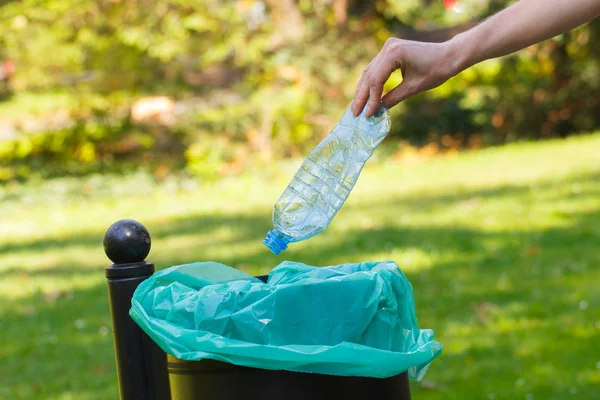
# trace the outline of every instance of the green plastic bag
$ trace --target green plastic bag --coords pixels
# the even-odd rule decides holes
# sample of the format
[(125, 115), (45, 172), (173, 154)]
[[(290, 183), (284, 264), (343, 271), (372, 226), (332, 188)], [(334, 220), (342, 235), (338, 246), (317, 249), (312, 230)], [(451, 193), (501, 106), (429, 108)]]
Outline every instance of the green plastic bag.
[(214, 262), (204, 262), (172, 267), (156, 273), (138, 287), (132, 300), (131, 317), (164, 351), (182, 360), (212, 359), (241, 366), (335, 375), (386, 378), (407, 371), (412, 379), (420, 381), (433, 359), (441, 353), (442, 346), (433, 339), (433, 331), (418, 329), (411, 284), (393, 261), (346, 264), (328, 267), (315, 267), (287, 261), (272, 269), (267, 283), (230, 267)]

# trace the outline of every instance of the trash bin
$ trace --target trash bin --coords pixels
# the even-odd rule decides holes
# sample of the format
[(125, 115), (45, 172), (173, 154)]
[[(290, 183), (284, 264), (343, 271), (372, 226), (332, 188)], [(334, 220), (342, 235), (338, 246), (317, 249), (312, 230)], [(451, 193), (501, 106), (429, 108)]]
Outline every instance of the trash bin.
[[(154, 274), (154, 266), (144, 260), (150, 249), (150, 237), (146, 229), (136, 221), (121, 220), (111, 226), (104, 237), (105, 252), (114, 263), (105, 270), (107, 276), (121, 400), (205, 400), (255, 399), (265, 400), (289, 398), (303, 400), (336, 399), (353, 400), (382, 399), (410, 400), (409, 377), (422, 376), (429, 363), (441, 351), (441, 347), (429, 333), (417, 335), (418, 345), (410, 349), (408, 356), (413, 366), (408, 371), (390, 375), (389, 370), (400, 371), (393, 351), (382, 351), (358, 344), (355, 351), (352, 343), (335, 346), (327, 351), (306, 352), (293, 363), (295, 370), (282, 358), (282, 363), (269, 361), (277, 358), (261, 358), (264, 349), (248, 342), (251, 351), (235, 349), (226, 354), (203, 355), (200, 360), (189, 360), (189, 354), (182, 356), (176, 351), (165, 353), (165, 341), (160, 339), (160, 327), (154, 332), (140, 317), (130, 318), (140, 306), (139, 301), (133, 301), (136, 292), (143, 292), (161, 279), (169, 279), (164, 274), (165, 270)], [(187, 344), (203, 340), (188, 330)], [(413, 314), (403, 316), (402, 323), (410, 325), (417, 318)], [(268, 276), (261, 276), (256, 280), (259, 288), (267, 281)], [(381, 335), (381, 325), (375, 324), (371, 329)], [(377, 361), (380, 357), (388, 372), (383, 371)], [(350, 362), (345, 370), (344, 359), (354, 359), (355, 365)], [(412, 296), (403, 307), (413, 307)], [(187, 342), (175, 336), (174, 344)], [(217, 339), (211, 345), (226, 346)], [(283, 346), (276, 351), (289, 351), (290, 347)], [(278, 301), (266, 309), (277, 308)], [(252, 365), (255, 359), (263, 368)], [(402, 356), (404, 349), (395, 354)], [(369, 375), (370, 369), (375, 370), (373, 375)], [(329, 354), (324, 359), (322, 352)], [(369, 356), (374, 351), (374, 359)], [(379, 373), (387, 376), (374, 376)]]
[(212, 360), (194, 361), (182, 361), (168, 354), (168, 367), (172, 400), (241, 400), (280, 400), (284, 399), (301, 400), (411, 400), (408, 376), (406, 372), (394, 377), (381, 379), (357, 377), (348, 377), (296, 372), (263, 370), (237, 366)]
[[(237, 366), (213, 360), (191, 361), (181, 360), (171, 355), (167, 355), (168, 369), (172, 400), (196, 400), (200, 399), (231, 400), (243, 399), (248, 400), (271, 400), (287, 398), (291, 400), (332, 400), (336, 399), (353, 400), (382, 399), (407, 400), (411, 399), (408, 375), (406, 372), (394, 377), (382, 379), (355, 377), (348, 377), (274, 370), (265, 370)], [(258, 278), (266, 283), (268, 276), (258, 276)]]

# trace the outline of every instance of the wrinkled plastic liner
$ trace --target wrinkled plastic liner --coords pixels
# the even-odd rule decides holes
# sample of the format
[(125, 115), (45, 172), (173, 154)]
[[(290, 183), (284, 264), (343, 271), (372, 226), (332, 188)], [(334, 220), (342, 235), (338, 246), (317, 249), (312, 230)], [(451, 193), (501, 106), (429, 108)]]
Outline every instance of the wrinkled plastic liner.
[(442, 345), (434, 340), (433, 330), (418, 328), (412, 287), (396, 263), (391, 261), (358, 263), (326, 267), (316, 267), (285, 261), (271, 271), (267, 283), (230, 267), (214, 262), (202, 262), (172, 267), (156, 273), (137, 288), (132, 300), (131, 317), (164, 351), (182, 360), (196, 360), (211, 359), (247, 367), (348, 376), (360, 376), (382, 378), (394, 376), (407, 371), (412, 379), (420, 380), (433, 360), (441, 353)]

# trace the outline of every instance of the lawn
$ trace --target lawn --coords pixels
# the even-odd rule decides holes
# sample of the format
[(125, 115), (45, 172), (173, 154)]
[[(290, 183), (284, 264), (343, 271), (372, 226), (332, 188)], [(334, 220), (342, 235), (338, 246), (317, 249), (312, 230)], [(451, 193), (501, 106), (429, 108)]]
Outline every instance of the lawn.
[(145, 224), (154, 239), (149, 257), (160, 269), (182, 263), (209, 260), (221, 262), (254, 274), (265, 273), (285, 259), (319, 265), (386, 259), (396, 260), (413, 284), (420, 327), (433, 329), (445, 349), (420, 383), (412, 382), (413, 399), (520, 399), (529, 400), (600, 399), (600, 248), (600, 133), (567, 140), (515, 145), (407, 164), (388, 159), (374, 159), (365, 170), (349, 199), (327, 231), (308, 241), (293, 245), (279, 257), (270, 254), (260, 241), (271, 227), (271, 207), (297, 168), (299, 160), (206, 186), (192, 181), (170, 181), (155, 185), (142, 174), (119, 179), (108, 176), (76, 180), (66, 179), (0, 189), (0, 399), (111, 400), (118, 398), (104, 270), (109, 263), (102, 251), (102, 238), (110, 223), (122, 218), (134, 218)]

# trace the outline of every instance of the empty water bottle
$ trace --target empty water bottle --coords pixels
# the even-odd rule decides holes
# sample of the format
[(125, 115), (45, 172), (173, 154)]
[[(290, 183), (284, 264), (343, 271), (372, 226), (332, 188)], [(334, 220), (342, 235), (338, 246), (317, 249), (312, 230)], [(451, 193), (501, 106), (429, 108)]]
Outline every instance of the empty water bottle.
[(382, 104), (373, 116), (366, 118), (364, 115), (366, 108), (355, 118), (348, 107), (332, 131), (309, 155), (275, 205), (273, 211), (274, 230), (269, 231), (263, 242), (275, 255), (287, 248), (289, 243), (302, 241), (312, 237), (325, 230), (333, 218), (342, 206), (353, 188), (366, 162), (371, 156), (374, 150), (389, 133), (391, 123), (388, 110)]

